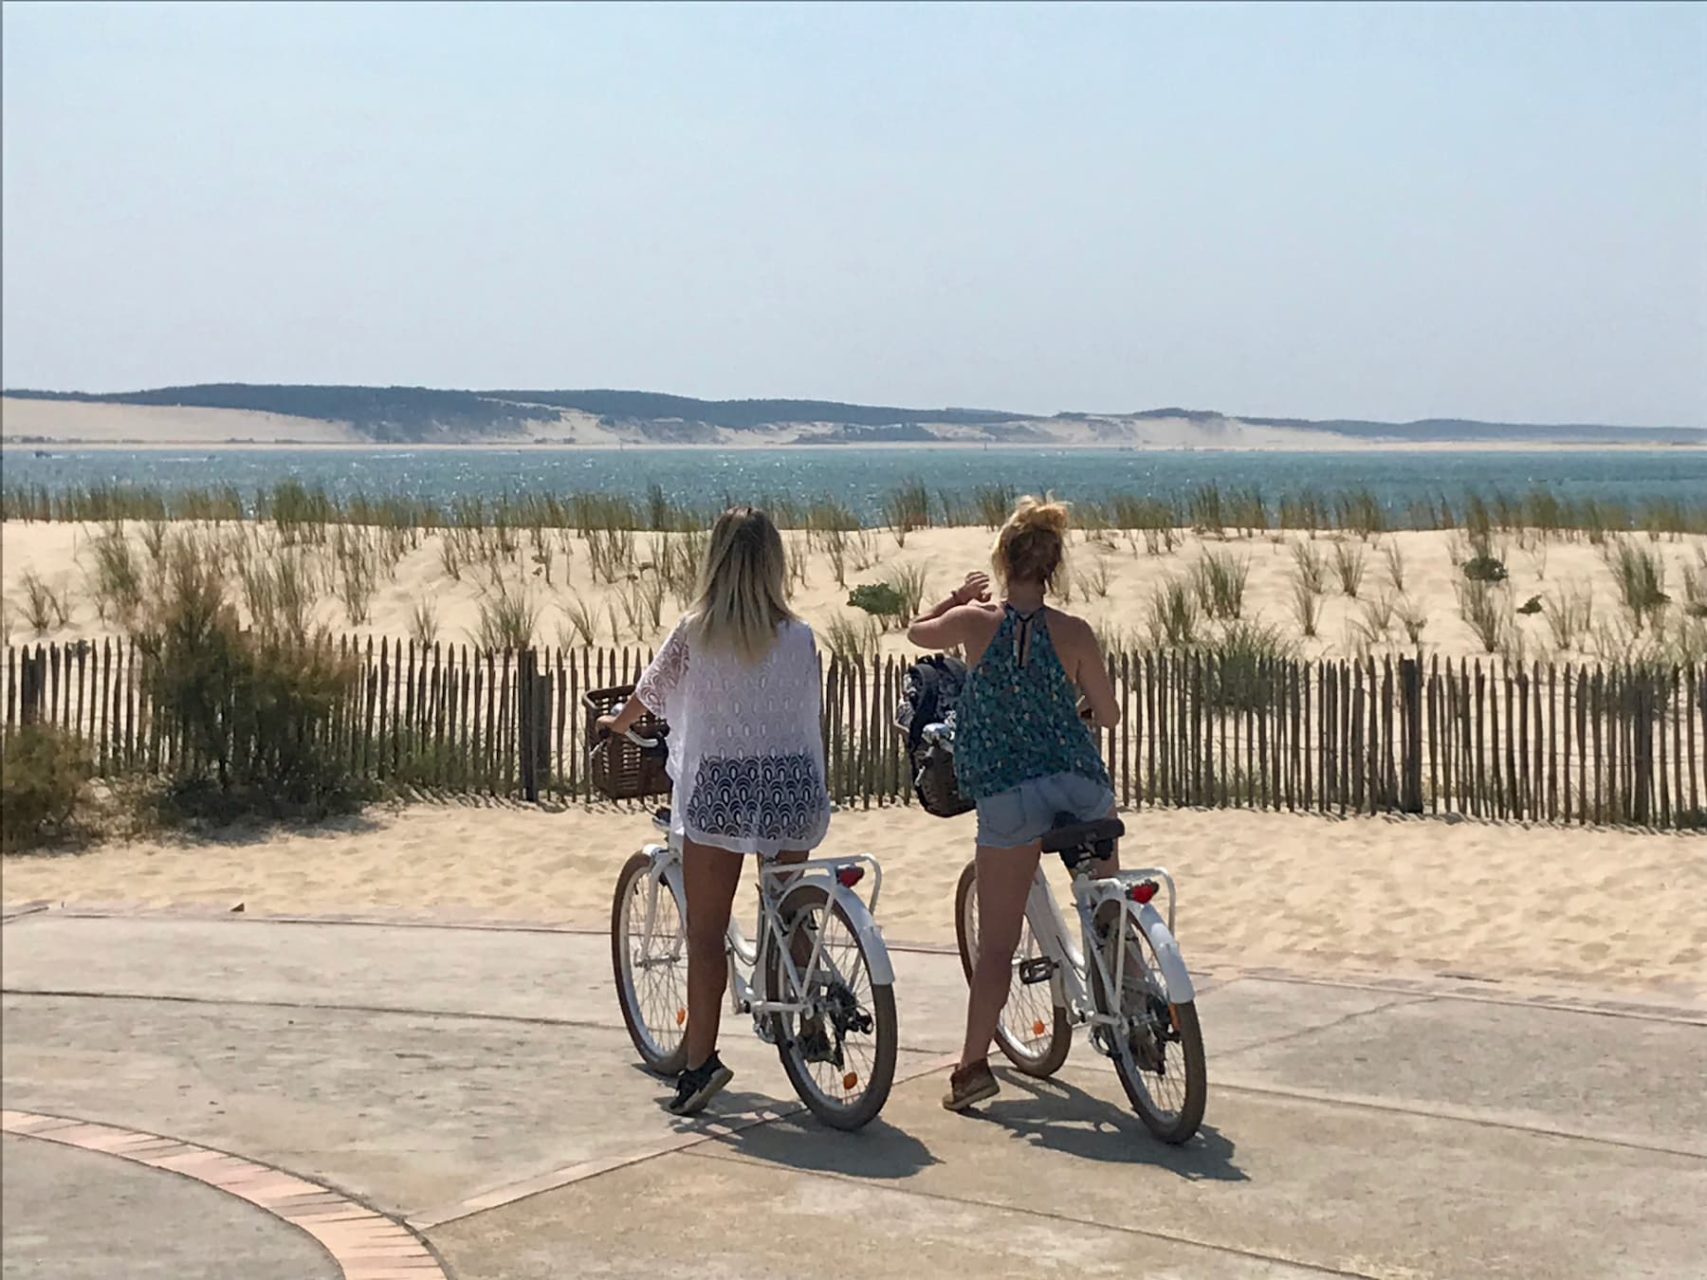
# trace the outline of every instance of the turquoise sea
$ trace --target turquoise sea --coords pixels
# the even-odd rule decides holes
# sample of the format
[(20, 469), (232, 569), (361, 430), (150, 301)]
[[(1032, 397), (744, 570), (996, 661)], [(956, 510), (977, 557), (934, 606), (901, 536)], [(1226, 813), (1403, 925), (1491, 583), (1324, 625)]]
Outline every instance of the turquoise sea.
[(1398, 518), (1422, 500), (1546, 488), (1563, 498), (1632, 504), (1660, 499), (1707, 506), (1707, 450), (1498, 452), (1229, 453), (997, 448), (938, 449), (802, 447), (757, 450), (641, 449), (582, 451), (526, 446), (506, 449), (404, 450), (391, 449), (101, 450), (8, 448), (0, 458), (4, 484), (52, 489), (117, 484), (169, 489), (233, 485), (246, 494), (289, 478), (342, 495), (406, 494), (447, 504), (455, 498), (537, 492), (599, 491), (642, 496), (656, 483), (676, 502), (698, 506), (722, 502), (834, 496), (874, 521), (886, 493), (904, 482), (921, 479), (934, 493), (968, 494), (979, 485), (1006, 484), (1023, 491), (1051, 491), (1069, 498), (1103, 498), (1116, 493), (1175, 498), (1211, 481), (1225, 488), (1258, 487), (1272, 503), (1287, 492), (1368, 489)]

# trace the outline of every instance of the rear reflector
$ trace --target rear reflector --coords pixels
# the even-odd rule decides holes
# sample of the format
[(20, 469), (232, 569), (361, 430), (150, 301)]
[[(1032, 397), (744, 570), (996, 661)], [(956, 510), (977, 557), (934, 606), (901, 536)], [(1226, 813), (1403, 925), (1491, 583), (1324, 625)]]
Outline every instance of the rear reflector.
[(1151, 902), (1158, 889), (1158, 885), (1153, 881), (1147, 880), (1131, 887), (1129, 895), (1133, 901), (1142, 905)]
[(838, 868), (836, 872), (836, 879), (843, 887), (852, 888), (862, 881), (865, 871), (864, 866), (851, 865)]

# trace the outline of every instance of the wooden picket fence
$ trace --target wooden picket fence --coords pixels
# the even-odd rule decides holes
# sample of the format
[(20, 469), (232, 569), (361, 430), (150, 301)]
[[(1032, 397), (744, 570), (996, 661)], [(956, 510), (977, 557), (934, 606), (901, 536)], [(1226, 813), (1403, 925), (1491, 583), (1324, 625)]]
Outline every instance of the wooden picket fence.
[[(1451, 813), (1479, 818), (1707, 829), (1702, 792), (1707, 775), (1707, 672), (1701, 668), (1394, 658), (1221, 664), (1211, 654), (1136, 652), (1113, 655), (1108, 662), (1124, 717), (1100, 742), (1121, 806), (1243, 807), (1328, 813)], [(594, 799), (587, 766), (584, 694), (633, 682), (652, 654), (644, 649), (537, 649), (510, 654), (392, 640), (340, 641), (361, 674), (347, 700), (316, 729), (366, 778), (427, 791), (479, 792), (533, 801)], [(7, 648), (4, 672), (4, 729), (43, 722), (75, 731), (88, 742), (101, 773), (166, 770), (185, 748), (148, 703), (143, 655), (132, 643), (105, 640)], [(823, 731), (830, 789), (839, 803), (864, 807), (913, 802), (903, 743), (892, 725), (907, 662), (891, 656), (867, 661), (832, 658), (824, 666)]]

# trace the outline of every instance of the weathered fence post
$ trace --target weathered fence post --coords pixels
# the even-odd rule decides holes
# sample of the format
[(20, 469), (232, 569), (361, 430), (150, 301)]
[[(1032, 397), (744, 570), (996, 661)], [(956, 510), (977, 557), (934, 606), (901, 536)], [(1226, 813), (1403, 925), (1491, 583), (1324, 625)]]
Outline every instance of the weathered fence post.
[(1404, 813), (1420, 814), (1424, 808), (1422, 790), (1422, 687), (1420, 666), (1415, 658), (1405, 657), (1400, 659), (1401, 735), (1402, 766), (1401, 773), (1401, 808)]
[(46, 689), (46, 654), (43, 646), (37, 645), (33, 653), (26, 646), (20, 668), (20, 692), (19, 723), (24, 726), (36, 724), (41, 720)]
[(517, 730), (517, 755), (520, 787), (523, 799), (530, 803), (537, 803), (539, 794), (536, 766), (537, 760), (535, 748), (536, 731), (535, 718), (537, 707), (534, 691), (536, 671), (536, 655), (532, 647), (518, 652), (517, 657), (516, 702), (515, 723)]
[(1631, 816), (1637, 825), (1647, 825), (1652, 817), (1652, 792), (1654, 779), (1655, 679), (1651, 671), (1644, 667), (1634, 670), (1632, 696), (1629, 701), (1632, 722), (1632, 793)]

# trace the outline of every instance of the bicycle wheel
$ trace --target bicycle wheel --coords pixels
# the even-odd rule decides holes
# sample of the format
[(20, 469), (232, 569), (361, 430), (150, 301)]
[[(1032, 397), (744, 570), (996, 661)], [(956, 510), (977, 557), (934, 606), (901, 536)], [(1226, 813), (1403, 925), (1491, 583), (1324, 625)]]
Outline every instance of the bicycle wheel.
[[(618, 878), (613, 905), (611, 935), (613, 969), (621, 1010), (629, 1033), (647, 1069), (662, 1075), (673, 1075), (685, 1068), (687, 1005), (687, 950), (682, 905), (667, 882), (651, 878), (652, 860), (646, 853), (637, 852), (626, 862)], [(649, 945), (646, 930), (648, 909), (655, 896)]]
[[(898, 1038), (893, 986), (873, 982), (865, 945), (842, 910), (832, 905), (826, 889), (810, 882), (790, 889), (779, 904), (783, 943), (767, 947), (765, 987), (768, 999), (809, 1004), (816, 1013), (771, 1015), (781, 1063), (797, 1093), (819, 1120), (835, 1129), (860, 1129), (878, 1114), (887, 1099), (894, 1076)], [(802, 990), (793, 990), (783, 958), (784, 949), (795, 958), (796, 972), (806, 968), (819, 935), (823, 942), (818, 964), (800, 975)]]
[(1126, 948), (1119, 1000), (1109, 999), (1099, 966), (1090, 965), (1093, 997), (1098, 1012), (1121, 1015), (1129, 1019), (1129, 1033), (1123, 1038), (1107, 1028), (1098, 1028), (1099, 1045), (1109, 1054), (1129, 1100), (1152, 1135), (1171, 1144), (1185, 1143), (1197, 1130), (1204, 1114), (1207, 1090), (1205, 1052), (1194, 1002), (1173, 1003), (1151, 941), (1122, 902), (1110, 900), (1100, 904), (1093, 920), (1104, 963), (1112, 977), (1121, 948)]
[[(1055, 1074), (1065, 1062), (1071, 1047), (1071, 1023), (1065, 1007), (1054, 1004), (1054, 982), (1025, 983), (1021, 977), (1021, 963), (1042, 958), (1042, 951), (1027, 920), (1023, 927), (1015, 957), (1009, 995), (996, 1030), (996, 1044), (1019, 1072), (1041, 1079)], [(975, 862), (969, 862), (960, 876), (956, 894), (957, 942), (964, 973), (969, 983), (977, 960), (978, 914)]]

